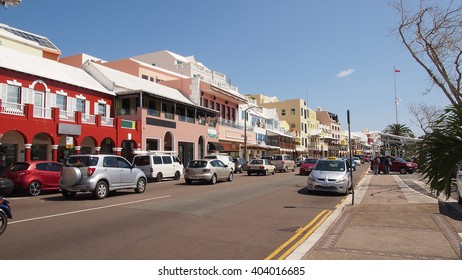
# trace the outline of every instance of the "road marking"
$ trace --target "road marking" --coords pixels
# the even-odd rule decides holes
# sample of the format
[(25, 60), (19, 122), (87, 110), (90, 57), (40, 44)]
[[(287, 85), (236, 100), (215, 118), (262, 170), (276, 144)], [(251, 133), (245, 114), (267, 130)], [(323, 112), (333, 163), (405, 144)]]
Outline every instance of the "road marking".
[(164, 196), (156, 197), (134, 201), (116, 204), (86, 209), (68, 212), (57, 214), (39, 217), (9, 222), (9, 224), (14, 224), (26, 222), (39, 220), (57, 217), (69, 215), (86, 212), (100, 210), (108, 208), (116, 207), (126, 205), (155, 200), (171, 197), (171, 195), (166, 195)]
[(309, 228), (314, 224), (313, 228), (307, 232), (304, 236), (285, 252), (279, 259), (279, 260), (283, 259), (293, 251), (294, 251), (296, 247), (309, 237), (327, 218), (333, 212), (329, 210), (324, 210), (318, 214), (313, 220), (301, 229), (297, 230), (296, 234), (278, 248), (264, 260), (270, 260), (272, 259), (297, 239)]

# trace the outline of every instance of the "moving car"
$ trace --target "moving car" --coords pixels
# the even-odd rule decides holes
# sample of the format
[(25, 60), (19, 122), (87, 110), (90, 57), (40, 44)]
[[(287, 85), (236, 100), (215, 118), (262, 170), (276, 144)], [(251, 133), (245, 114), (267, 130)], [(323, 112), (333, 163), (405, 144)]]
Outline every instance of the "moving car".
[(242, 173), (245, 168), (246, 168), (246, 164), (247, 164), (245, 159), (243, 158), (234, 158), (233, 160), (235, 169), (234, 170), (235, 173)]
[(249, 176), (255, 173), (261, 175), (266, 175), (270, 174), (274, 175), (275, 173), (275, 166), (272, 164), (266, 159), (252, 159), (247, 165), (246, 169), (247, 173)]
[(357, 156), (353, 157), (352, 158), (352, 159), (355, 163), (356, 166), (360, 166), (362, 162), (361, 161), (360, 157), (355, 157)]
[(231, 156), (224, 154), (209, 154), (205, 156), (204, 155), (204, 159), (218, 159), (220, 160), (226, 165), (234, 171), (235, 169), (235, 167), (233, 159)]
[(350, 166), (348, 161), (343, 159), (331, 158), (318, 160), (307, 180), (307, 189), (309, 192), (314, 191), (323, 191), (339, 193), (346, 195), (348, 191), (352, 186), (350, 171)]
[(11, 165), (3, 172), (3, 177), (13, 180), (14, 188), (27, 191), (28, 194), (32, 196), (36, 196), (40, 194), (44, 191), (58, 191), (59, 189), (60, 173), (63, 167), (62, 163), (51, 161), (44, 161), (38, 161), (16, 162)]
[(194, 160), (190, 161), (185, 169), (184, 177), (186, 184), (190, 184), (194, 181), (206, 181), (212, 184), (215, 184), (219, 181), (223, 180), (232, 181), (233, 179), (233, 169), (228, 165), (218, 159), (202, 159), (198, 160)]
[(70, 156), (62, 170), (62, 174), (60, 182), (60, 188), (62, 195), (66, 198), (74, 198), (77, 192), (92, 192), (97, 199), (104, 199), (111, 191), (115, 191), (121, 189), (134, 189), (136, 193), (144, 193), (146, 186), (147, 178), (142, 170), (133, 166), (123, 157), (115, 155), (84, 155), (74, 155)]
[(288, 172), (288, 170), (295, 171), (295, 162), (292, 157), (292, 156), (285, 154), (277, 154), (272, 156), (272, 158), (271, 163), (276, 166), (276, 171), (284, 172)]
[(302, 175), (309, 175), (314, 167), (318, 159), (314, 158), (306, 158), (302, 164), (300, 165), (299, 174)]
[(133, 165), (141, 169), (145, 174), (148, 180), (153, 179), (158, 182), (162, 181), (165, 178), (172, 178), (175, 180), (179, 180), (183, 174), (184, 170), (183, 164), (179, 158), (175, 154), (175, 152), (149, 151), (144, 152), (137, 152), (133, 159)]

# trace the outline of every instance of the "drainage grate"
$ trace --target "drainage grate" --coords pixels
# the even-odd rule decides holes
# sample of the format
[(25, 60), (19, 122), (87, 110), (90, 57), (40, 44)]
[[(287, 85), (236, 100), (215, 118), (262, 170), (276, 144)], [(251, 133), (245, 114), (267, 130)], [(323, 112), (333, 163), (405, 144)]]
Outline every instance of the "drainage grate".
[(289, 227), (280, 229), (277, 231), (288, 232), (296, 232), (300, 229), (302, 228), (299, 226), (295, 226), (293, 227)]

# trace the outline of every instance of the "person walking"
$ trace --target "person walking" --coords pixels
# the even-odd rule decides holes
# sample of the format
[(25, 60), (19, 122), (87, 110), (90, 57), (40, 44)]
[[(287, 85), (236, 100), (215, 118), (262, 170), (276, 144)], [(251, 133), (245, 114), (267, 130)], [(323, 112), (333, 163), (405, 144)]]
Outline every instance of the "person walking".
[(389, 174), (390, 170), (391, 161), (389, 157), (385, 157), (384, 160), (384, 170), (385, 168), (384, 172), (385, 174)]
[(374, 159), (372, 161), (372, 165), (374, 173), (374, 175), (378, 175), (379, 173), (380, 158), (376, 155)]

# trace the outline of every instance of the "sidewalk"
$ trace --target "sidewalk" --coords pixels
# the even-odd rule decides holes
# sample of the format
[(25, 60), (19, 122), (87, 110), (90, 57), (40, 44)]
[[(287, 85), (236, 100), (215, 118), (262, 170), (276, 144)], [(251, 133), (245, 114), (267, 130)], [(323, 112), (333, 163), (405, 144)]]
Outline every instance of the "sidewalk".
[(416, 181), (412, 184), (407, 185), (396, 175), (372, 175), (368, 174), (363, 177), (356, 190), (353, 206), (351, 194), (338, 209), (299, 247), (286, 259), (331, 260), (340, 260), (344, 259), (357, 260), (394, 260), (398, 259), (419, 260), (461, 259), (462, 227), (462, 208), (455, 200), (441, 201), (424, 192), (418, 186), (422, 184)]

